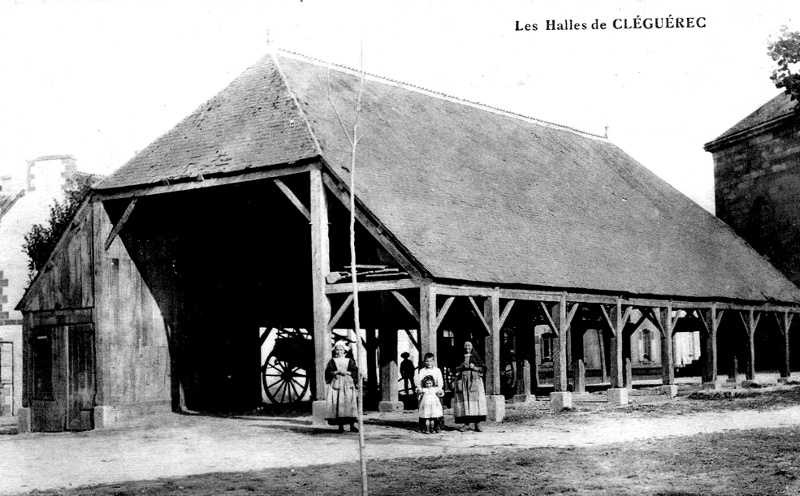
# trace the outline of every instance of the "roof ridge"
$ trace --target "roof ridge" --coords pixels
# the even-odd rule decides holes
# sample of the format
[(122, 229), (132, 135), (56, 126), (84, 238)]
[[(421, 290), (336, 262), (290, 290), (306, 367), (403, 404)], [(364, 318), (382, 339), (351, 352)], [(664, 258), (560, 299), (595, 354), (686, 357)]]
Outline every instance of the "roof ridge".
[[(608, 136), (588, 132), (569, 126), (541, 119), (490, 105), (480, 102), (470, 100), (438, 91), (433, 90), (417, 85), (379, 75), (371, 72), (363, 71), (364, 74), (377, 80), (392, 83), (409, 89), (419, 91), (437, 97), (491, 111), (516, 118), (520, 118), (529, 121), (565, 130), (594, 139), (598, 139), (608, 141)], [(326, 61), (322, 59), (285, 49), (277, 49), (278, 53), (287, 54), (297, 57), (301, 57), (309, 61), (323, 64), (332, 67), (360, 74), (362, 71), (345, 65)]]
[(299, 102), (295, 94), (290, 85), (275, 53), (270, 53), (269, 56), (274, 64), (282, 80), (287, 92), (290, 96), (302, 119), (305, 122), (306, 128), (319, 156), (322, 156), (322, 148), (305, 112)]

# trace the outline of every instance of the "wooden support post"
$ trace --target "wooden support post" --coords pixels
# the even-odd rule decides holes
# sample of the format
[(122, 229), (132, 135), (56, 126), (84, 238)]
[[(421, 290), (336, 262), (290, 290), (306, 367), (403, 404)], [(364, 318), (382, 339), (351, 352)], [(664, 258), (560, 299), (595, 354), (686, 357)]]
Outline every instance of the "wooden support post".
[(675, 385), (674, 374), (674, 328), (678, 318), (673, 316), (673, 309), (670, 304), (665, 308), (656, 310), (660, 315), (662, 343), (662, 380), (665, 385)]
[(577, 304), (573, 304), (568, 310), (566, 299), (566, 294), (562, 294), (559, 302), (552, 304), (541, 303), (543, 309), (549, 325), (551, 329), (557, 336), (554, 341), (555, 352), (554, 355), (554, 376), (553, 383), (555, 392), (562, 392), (567, 391), (567, 361), (566, 352), (567, 332), (572, 318), (577, 308)]
[(530, 363), (530, 388), (531, 394), (536, 394), (540, 386), (539, 371), (538, 346), (534, 328), (531, 338), (531, 356), (532, 360)]
[(436, 295), (435, 289), (431, 286), (426, 284), (420, 287), (419, 300), (419, 325), (420, 355), (419, 362), (423, 363), (423, 358), (426, 353), (432, 353), (437, 356), (437, 331), (438, 323), (437, 318)]
[[(524, 335), (519, 332), (514, 332), (514, 348), (517, 365), (517, 374), (516, 379), (517, 383), (516, 396), (525, 400), (532, 394), (531, 384), (531, 371), (530, 356), (531, 348), (530, 343), (535, 343), (535, 337), (532, 332)], [(535, 362), (535, 352), (533, 356)]]
[(717, 381), (717, 368), (718, 354), (717, 333), (724, 311), (717, 309), (715, 304), (709, 310), (698, 310), (697, 313), (703, 323), (705, 332), (703, 342), (704, 340), (703, 352), (705, 356), (704, 375), (703, 379), (704, 383), (713, 383)]
[(782, 338), (782, 360), (780, 364), (779, 369), (781, 379), (788, 379), (790, 376), (790, 336), (789, 332), (793, 318), (793, 315), (787, 311), (781, 312), (772, 312), (777, 322)]
[(310, 175), (312, 268), (313, 320), (313, 336), (315, 352), (315, 373), (312, 394), (315, 399), (319, 401), (324, 400), (325, 388), (325, 368), (331, 355), (331, 337), (328, 327), (331, 317), (331, 304), (326, 292), (326, 277), (330, 269), (327, 203), (320, 170), (311, 170)]
[(394, 403), (398, 402), (398, 391), (399, 369), (397, 359), (398, 328), (383, 328), (379, 330), (380, 364), (381, 394), (382, 403)]
[(605, 343), (605, 334), (602, 329), (597, 329), (598, 348), (600, 355), (601, 381), (604, 383), (609, 381), (609, 373), (607, 365), (607, 359)]
[(500, 380), (500, 325), (500, 300), (498, 294), (494, 294), (485, 300), (484, 305), (484, 313), (486, 322), (489, 324), (490, 332), (485, 341), (486, 364), (487, 368), (486, 379), (486, 395), (497, 395), (501, 394)]
[(756, 311), (752, 308), (748, 310), (739, 312), (747, 334), (747, 352), (748, 350), (747, 361), (746, 378), (749, 382), (755, 380), (755, 348), (754, 337), (756, 328), (760, 319), (760, 313), (754, 312)]
[(573, 391), (576, 393), (585, 393), (585, 372), (584, 349), (583, 343), (586, 330), (584, 323), (581, 320), (580, 325), (570, 325), (570, 331), (571, 357), (570, 361), (572, 369)]
[(610, 353), (610, 361), (611, 369), (610, 380), (612, 388), (620, 388), (624, 387), (624, 372), (623, 351), (624, 331), (625, 325), (629, 318), (632, 307), (623, 307), (621, 299), (618, 299), (615, 305), (611, 306), (600, 305), (601, 312), (611, 332)]
[(378, 329), (367, 329), (367, 342), (366, 346), (367, 352), (367, 391), (372, 394), (378, 390), (378, 354), (377, 352), (379, 343), (378, 342)]

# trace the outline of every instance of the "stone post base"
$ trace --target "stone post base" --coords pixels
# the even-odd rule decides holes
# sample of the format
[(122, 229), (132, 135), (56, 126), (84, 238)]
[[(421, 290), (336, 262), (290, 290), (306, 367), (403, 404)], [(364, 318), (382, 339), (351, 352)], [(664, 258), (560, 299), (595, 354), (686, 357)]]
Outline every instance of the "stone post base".
[(533, 395), (529, 394), (519, 394), (514, 396), (513, 401), (515, 403), (522, 403), (535, 402), (537, 398)]
[(677, 396), (677, 392), (678, 388), (677, 385), (663, 385), (658, 388), (661, 393), (669, 396), (669, 398), (673, 398)]
[(789, 382), (790, 381), (790, 377), (782, 377), (778, 378), (778, 383), (781, 384), (785, 384)]
[(108, 429), (114, 426), (117, 420), (116, 409), (112, 406), (96, 406), (94, 409), (94, 428), (99, 430)]
[(17, 410), (18, 424), (18, 433), (27, 433), (31, 432), (31, 412), (30, 408), (20, 408)]
[(721, 389), (721, 385), (718, 381), (715, 381), (711, 382), (703, 382), (702, 387), (703, 390), (719, 390)]
[(378, 412), (401, 412), (404, 410), (404, 406), (403, 402), (399, 401), (381, 401), (378, 405)]
[(327, 425), (325, 418), (326, 402), (318, 400), (312, 402), (312, 424), (316, 426)]
[(572, 394), (569, 392), (554, 392), (549, 394), (550, 402), (550, 410), (553, 412), (559, 412), (564, 409), (572, 409)]
[(607, 392), (608, 402), (610, 405), (614, 405), (619, 406), (628, 404), (628, 388), (610, 388)]
[(487, 420), (491, 422), (503, 422), (505, 415), (505, 397), (502, 395), (486, 395), (487, 403)]
[(758, 382), (754, 380), (746, 380), (741, 383), (742, 387), (751, 388), (759, 388), (763, 386)]

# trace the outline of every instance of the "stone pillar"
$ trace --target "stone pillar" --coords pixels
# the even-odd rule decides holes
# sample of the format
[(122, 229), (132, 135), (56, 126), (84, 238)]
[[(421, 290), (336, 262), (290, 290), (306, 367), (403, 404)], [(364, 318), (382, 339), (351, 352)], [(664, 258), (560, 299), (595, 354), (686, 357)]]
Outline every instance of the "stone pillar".
[(394, 328), (384, 328), (379, 330), (380, 364), (381, 398), (379, 405), (379, 411), (384, 412), (399, 411), (403, 411), (403, 403), (398, 400), (398, 391), (399, 369), (397, 357), (398, 355), (397, 342), (398, 329)]
[(574, 362), (573, 367), (574, 389), (574, 393), (585, 393), (585, 388), (586, 384), (585, 379), (585, 365), (584, 360), (585, 359), (581, 358)]

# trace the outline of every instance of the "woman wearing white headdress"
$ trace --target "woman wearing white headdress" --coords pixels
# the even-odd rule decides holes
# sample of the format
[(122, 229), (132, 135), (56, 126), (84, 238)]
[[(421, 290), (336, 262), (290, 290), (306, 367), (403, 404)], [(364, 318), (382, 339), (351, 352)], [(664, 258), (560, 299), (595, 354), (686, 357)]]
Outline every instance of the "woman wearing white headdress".
[(325, 379), (328, 386), (326, 401), (326, 413), (325, 417), (329, 424), (339, 426), (339, 432), (344, 432), (344, 425), (349, 423), (351, 432), (359, 431), (355, 425), (357, 418), (357, 399), (356, 390), (359, 379), (358, 368), (354, 360), (346, 356), (348, 348), (347, 343), (343, 341), (337, 341), (333, 349), (333, 358), (328, 362), (325, 372)]

